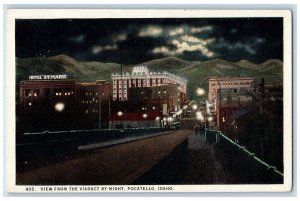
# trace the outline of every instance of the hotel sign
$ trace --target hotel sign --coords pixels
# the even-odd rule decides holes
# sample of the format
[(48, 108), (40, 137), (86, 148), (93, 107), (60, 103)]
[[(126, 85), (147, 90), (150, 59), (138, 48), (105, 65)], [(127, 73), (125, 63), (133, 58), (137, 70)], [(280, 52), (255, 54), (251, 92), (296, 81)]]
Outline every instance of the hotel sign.
[(63, 79), (67, 79), (67, 75), (66, 74), (64, 75), (31, 75), (29, 76), (29, 80), (54, 80)]

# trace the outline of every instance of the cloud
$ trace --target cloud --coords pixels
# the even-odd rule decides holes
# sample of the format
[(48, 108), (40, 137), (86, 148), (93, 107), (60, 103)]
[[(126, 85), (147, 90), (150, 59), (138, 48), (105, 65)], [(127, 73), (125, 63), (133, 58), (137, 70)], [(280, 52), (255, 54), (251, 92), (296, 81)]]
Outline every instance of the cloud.
[(78, 44), (82, 43), (84, 41), (85, 37), (82, 33), (81, 35), (70, 37), (69, 40), (71, 42)]
[(142, 29), (138, 34), (139, 36), (144, 37), (156, 37), (161, 35), (163, 31), (163, 29), (162, 28), (158, 26), (154, 26), (150, 25), (151, 26), (148, 26)]
[(184, 29), (181, 27), (180, 27), (173, 29), (169, 30), (169, 34), (170, 36), (174, 36), (179, 35), (184, 33)]
[(177, 40), (172, 41), (172, 42), (177, 48), (176, 52), (179, 54), (183, 53), (185, 51), (191, 52), (196, 51), (198, 51), (205, 56), (210, 58), (214, 56), (214, 52), (210, 51), (207, 47), (200, 43), (198, 44), (190, 44), (186, 42), (181, 42)]
[(205, 39), (198, 38), (190, 35), (185, 35), (181, 37), (181, 40), (186, 42), (195, 43), (200, 43), (204, 45), (210, 44), (211, 43), (215, 41), (215, 38)]
[(172, 44), (176, 47), (175, 49), (171, 49), (165, 46), (163, 46), (157, 47), (153, 49), (152, 53), (157, 54), (162, 54), (170, 56), (177, 56), (184, 53), (185, 52), (198, 52), (205, 56), (209, 58), (213, 57), (215, 54), (215, 53), (207, 48), (207, 47), (200, 43), (196, 44), (190, 44), (186, 42), (182, 41), (179, 41), (174, 39), (172, 42)]
[(190, 30), (191, 33), (200, 33), (206, 31), (212, 31), (213, 29), (213, 27), (211, 26), (206, 26), (202, 27), (191, 27)]
[(115, 41), (123, 41), (127, 39), (127, 34), (125, 33), (121, 33), (123, 34), (120, 34), (116, 36)]
[(112, 45), (100, 46), (96, 45), (98, 46), (94, 46), (92, 49), (92, 53), (95, 54), (97, 54), (106, 50), (113, 50), (117, 49), (117, 46), (116, 45)]
[(260, 44), (265, 43), (265, 39), (257, 37), (253, 37), (249, 38), (246, 38), (241, 41), (238, 41), (234, 43), (228, 41), (223, 38), (220, 38), (220, 40), (218, 42), (217, 48), (223, 48), (233, 51), (243, 50), (249, 54), (253, 55), (257, 54), (257, 46)]
[(157, 47), (153, 49), (152, 53), (157, 54), (161, 54), (170, 56), (174, 56), (176, 55), (176, 51), (172, 50), (165, 46), (160, 46), (162, 47)]

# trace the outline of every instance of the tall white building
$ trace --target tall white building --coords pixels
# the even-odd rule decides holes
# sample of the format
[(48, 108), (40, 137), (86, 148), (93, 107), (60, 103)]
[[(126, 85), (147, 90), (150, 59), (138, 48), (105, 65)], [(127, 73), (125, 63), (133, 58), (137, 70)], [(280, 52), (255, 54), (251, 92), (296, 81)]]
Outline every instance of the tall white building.
[(133, 68), (132, 73), (127, 72), (123, 72), (122, 75), (120, 73), (116, 73), (112, 74), (112, 92), (113, 100), (117, 100), (124, 101), (128, 100), (128, 88), (144, 87), (161, 86), (167, 84), (178, 84), (178, 88), (182, 94), (186, 95), (187, 90), (186, 86), (187, 82), (186, 80), (180, 77), (165, 71), (163, 72), (150, 72), (146, 66), (137, 66)]

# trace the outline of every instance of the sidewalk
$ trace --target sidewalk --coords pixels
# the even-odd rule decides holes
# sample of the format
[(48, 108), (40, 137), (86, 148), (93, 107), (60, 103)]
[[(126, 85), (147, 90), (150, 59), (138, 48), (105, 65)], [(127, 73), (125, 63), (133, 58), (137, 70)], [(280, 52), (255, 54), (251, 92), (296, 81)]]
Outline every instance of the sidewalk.
[(185, 179), (182, 183), (189, 184), (223, 184), (228, 182), (228, 177), (222, 165), (222, 163), (216, 153), (214, 147), (210, 144), (205, 144), (205, 138), (204, 134), (200, 135), (192, 135), (188, 137), (188, 166)]

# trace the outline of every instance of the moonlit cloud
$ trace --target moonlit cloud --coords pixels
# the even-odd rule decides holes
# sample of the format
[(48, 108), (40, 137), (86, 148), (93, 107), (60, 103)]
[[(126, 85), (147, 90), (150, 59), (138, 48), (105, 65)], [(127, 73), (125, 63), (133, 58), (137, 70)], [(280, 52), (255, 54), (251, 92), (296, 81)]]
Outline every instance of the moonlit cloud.
[(163, 29), (161, 27), (157, 26), (147, 26), (147, 27), (142, 29), (139, 33), (138, 35), (142, 37), (156, 37), (161, 35), (163, 31)]
[(204, 45), (210, 44), (211, 43), (215, 41), (215, 39), (214, 38), (204, 39), (199, 38), (189, 35), (185, 35), (181, 37), (181, 40), (187, 42), (196, 43), (200, 43)]
[(176, 55), (176, 51), (172, 50), (171, 51), (168, 47), (164, 46), (160, 46), (162, 47), (157, 47), (153, 49), (152, 53), (157, 54), (161, 54), (169, 56), (174, 56)]
[(92, 48), (92, 52), (93, 54), (97, 54), (103, 51), (108, 50), (113, 50), (117, 49), (117, 46), (115, 45), (108, 45), (104, 46), (95, 46)]
[(218, 44), (217, 47), (220, 48), (225, 48), (231, 51), (235, 51), (242, 50), (252, 55), (258, 54), (257, 53), (257, 46), (260, 44), (265, 43), (265, 39), (257, 37), (250, 37), (252, 38), (248, 38), (244, 41), (230, 42), (224, 39), (225, 38), (220, 38), (220, 39), (217, 44)]
[(170, 36), (174, 36), (179, 35), (184, 33), (184, 29), (181, 27), (180, 27), (173, 29), (169, 30), (169, 34)]
[(202, 27), (191, 27), (190, 32), (193, 33), (200, 33), (206, 31), (212, 31), (213, 29), (213, 27), (211, 26), (206, 26)]
[(182, 54), (185, 52), (198, 52), (205, 56), (209, 58), (213, 57), (215, 54), (214, 52), (210, 50), (204, 45), (200, 43), (196, 44), (190, 44), (184, 41), (173, 40), (172, 43), (176, 48), (175, 49), (171, 49), (165, 46), (157, 47), (153, 49), (152, 53), (157, 54), (163, 54), (169, 56), (173, 56)]
[(177, 48), (176, 53), (181, 54), (186, 51), (190, 52), (194, 51), (198, 51), (203, 55), (207, 57), (211, 57), (214, 56), (214, 52), (210, 51), (207, 47), (200, 43), (198, 44), (190, 44), (186, 42), (181, 42), (177, 40), (173, 40), (172, 42)]
[(123, 33), (121, 34), (120, 34), (114, 39), (117, 41), (123, 41), (127, 39), (127, 34)]
[(70, 37), (69, 40), (70, 41), (74, 43), (79, 44), (83, 42), (85, 38), (85, 36), (83, 35), (77, 35), (79, 36)]

